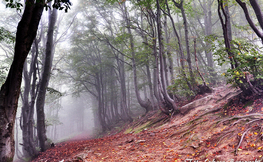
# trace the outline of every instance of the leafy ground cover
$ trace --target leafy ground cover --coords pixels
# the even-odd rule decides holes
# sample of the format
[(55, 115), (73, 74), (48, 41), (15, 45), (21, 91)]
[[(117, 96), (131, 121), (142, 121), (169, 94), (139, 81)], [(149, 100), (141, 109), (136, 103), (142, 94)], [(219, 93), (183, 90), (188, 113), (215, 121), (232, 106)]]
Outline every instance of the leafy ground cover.
[(243, 97), (238, 89), (224, 86), (216, 88), (212, 94), (204, 96), (182, 106), (180, 112), (170, 117), (163, 114), (154, 112), (150, 113), (130, 124), (125, 126), (123, 130), (117, 134), (105, 136), (103, 138), (86, 140), (77, 140), (60, 143), (41, 154), (33, 161), (38, 162), (68, 161), (72, 162), (93, 161), (141, 161), (145, 162), (150, 161), (166, 161), (170, 162), (191, 161), (197, 160), (200, 161), (259, 161), (263, 159), (263, 121), (263, 98)]

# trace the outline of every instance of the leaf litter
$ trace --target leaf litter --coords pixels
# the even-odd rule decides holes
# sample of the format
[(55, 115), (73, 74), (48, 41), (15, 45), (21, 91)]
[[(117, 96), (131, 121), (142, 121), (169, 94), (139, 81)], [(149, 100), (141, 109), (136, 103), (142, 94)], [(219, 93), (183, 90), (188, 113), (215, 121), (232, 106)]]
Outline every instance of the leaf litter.
[[(58, 162), (56, 161), (71, 162), (105, 161), (150, 162), (155, 161), (166, 162), (179, 162), (188, 159), (203, 161), (228, 161), (232, 160), (253, 161), (263, 159), (263, 113), (263, 99), (250, 97), (245, 98), (240, 94), (238, 90), (230, 87), (218, 87), (211, 95), (202, 98), (199, 96), (197, 100), (191, 101), (196, 103), (190, 104), (185, 103), (181, 108), (190, 109), (186, 114), (177, 113), (172, 118), (158, 112), (152, 112), (137, 120), (127, 125), (122, 131), (96, 139), (70, 141), (56, 144), (56, 146), (40, 154), (37, 158), (32, 161), (37, 162)], [(205, 106), (197, 102), (206, 103)], [(192, 106), (190, 108), (186, 105)]]

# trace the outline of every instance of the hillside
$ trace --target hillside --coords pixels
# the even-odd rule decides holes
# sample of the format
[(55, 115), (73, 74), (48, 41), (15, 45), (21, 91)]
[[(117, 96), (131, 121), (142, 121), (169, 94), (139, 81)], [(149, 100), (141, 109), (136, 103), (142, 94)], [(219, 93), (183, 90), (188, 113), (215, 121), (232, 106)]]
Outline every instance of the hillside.
[(72, 162), (91, 161), (172, 161), (191, 161), (190, 159), (202, 161), (214, 161), (226, 161), (235, 160), (249, 161), (262, 160), (263, 150), (263, 128), (262, 124), (263, 116), (261, 112), (263, 109), (262, 99), (246, 98), (242, 98), (240, 90), (226, 86), (215, 88), (213, 93), (191, 102), (181, 107), (180, 112), (173, 116), (169, 117), (158, 112), (152, 112), (130, 124), (125, 126), (126, 129), (116, 134), (97, 139), (73, 141), (61, 143), (41, 154), (33, 162), (39, 162), (68, 161)]

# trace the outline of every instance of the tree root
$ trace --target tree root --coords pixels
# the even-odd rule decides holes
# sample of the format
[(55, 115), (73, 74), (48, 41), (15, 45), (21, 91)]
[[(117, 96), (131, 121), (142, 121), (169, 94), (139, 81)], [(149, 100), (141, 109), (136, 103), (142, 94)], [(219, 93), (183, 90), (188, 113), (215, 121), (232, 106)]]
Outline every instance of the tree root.
[(261, 117), (260, 119), (256, 119), (251, 121), (245, 124), (249, 124), (260, 120), (263, 120)]
[[(238, 119), (247, 118), (255, 116), (263, 116), (263, 114), (255, 113), (251, 114), (240, 116), (236, 116), (238, 115), (231, 117), (230, 117), (226, 119), (219, 122), (218, 124), (224, 122), (229, 121), (234, 119)], [(253, 117), (252, 119), (254, 119)]]
[[(224, 135), (220, 138), (219, 139), (217, 143), (215, 144), (218, 145), (221, 141), (221, 140), (227, 136), (228, 134), (229, 136), (229, 133), (233, 133), (235, 131), (232, 130), (227, 132), (226, 131), (225, 135)], [(230, 135), (231, 135), (232, 134), (230, 134)]]
[(212, 109), (207, 112), (204, 113), (199, 116), (200, 117), (204, 116), (210, 113), (214, 113), (217, 112), (223, 108), (219, 106), (217, 107), (216, 107)]
[[(253, 128), (254, 127), (251, 127), (249, 128), (243, 133), (237, 146), (235, 150), (235, 155), (237, 155), (237, 152), (243, 140), (243, 139), (249, 130)], [(253, 123), (257, 121), (263, 120), (262, 118), (258, 118), (256, 119), (255, 119), (246, 123), (245, 125), (247, 125)], [(248, 117), (255, 115), (253, 116), (263, 116), (263, 114), (250, 114), (248, 115), (245, 116)], [(262, 131), (262, 126), (261, 129)]]
[[(195, 128), (196, 126), (199, 125), (201, 122), (197, 123), (189, 127), (189, 128), (187, 128), (181, 131), (170, 135), (170, 138), (174, 137), (175, 136), (179, 134), (182, 134), (183, 132), (184, 134), (182, 136), (179, 137), (181, 138), (190, 131)], [(186, 133), (184, 133), (185, 131)], [(186, 131), (187, 131), (187, 132)]]
[(234, 96), (229, 98), (228, 100), (230, 100), (234, 97), (242, 93), (242, 92), (243, 91), (240, 90), (236, 91), (230, 92), (223, 97), (217, 100), (216, 103), (218, 103), (223, 100), (225, 100), (230, 96), (234, 94), (236, 94)]
[(239, 122), (247, 120), (249, 118), (242, 119), (242, 118), (238, 120), (231, 124), (230, 127), (231, 127), (239, 123)]
[(238, 148), (239, 148), (242, 142), (244, 137), (246, 134), (251, 128), (248, 128), (242, 135), (238, 145), (237, 146), (235, 150), (235, 155), (237, 155)]

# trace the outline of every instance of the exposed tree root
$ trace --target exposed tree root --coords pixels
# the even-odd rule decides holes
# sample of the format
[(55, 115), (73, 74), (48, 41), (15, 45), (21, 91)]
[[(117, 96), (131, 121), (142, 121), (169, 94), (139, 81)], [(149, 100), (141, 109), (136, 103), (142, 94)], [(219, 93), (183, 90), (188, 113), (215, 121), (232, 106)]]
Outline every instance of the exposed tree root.
[[(223, 122), (230, 121), (236, 119), (248, 118), (250, 117), (261, 116), (262, 118), (263, 114), (255, 113), (251, 114), (240, 116), (235, 115), (237, 116), (233, 116), (219, 122), (218, 124), (221, 123), (225, 123)], [(249, 118), (251, 119), (256, 119), (254, 118)]]
[(238, 120), (231, 124), (230, 127), (234, 126), (240, 122), (243, 121), (247, 120), (247, 118), (243, 119), (242, 118)]
[(227, 132), (226, 131), (225, 135), (224, 135), (220, 138), (219, 139), (216, 144), (218, 145), (221, 141), (223, 139), (228, 135), (230, 134), (228, 133), (233, 133), (235, 131), (232, 130)]
[[(259, 113), (255, 113), (243, 115), (227, 116), (223, 115), (221, 111), (226, 108), (223, 105), (231, 106), (236, 99), (240, 97), (240, 91), (235, 91), (233, 92), (229, 92), (224, 95), (221, 95), (219, 99), (210, 96), (195, 102), (189, 104), (184, 106), (186, 110), (190, 110), (183, 113), (186, 120), (181, 120), (185, 122), (172, 122), (171, 120), (173, 116), (177, 117), (181, 117), (180, 114), (173, 114), (169, 116), (155, 115), (150, 115), (146, 117), (149, 119), (142, 121), (142, 120), (138, 123), (145, 123), (145, 121), (150, 121), (151, 125), (153, 125), (160, 122), (163, 123), (170, 121), (168, 125), (173, 124), (175, 125), (168, 127), (175, 132), (169, 132), (168, 138), (172, 138), (174, 140), (179, 140), (183, 142), (180, 146), (180, 150), (188, 151), (189, 146), (195, 149), (199, 147), (205, 147), (202, 149), (208, 150), (212, 147), (219, 146), (219, 148), (226, 147), (223, 141), (230, 142), (227, 147), (233, 148), (234, 155), (237, 155), (239, 150), (242, 154), (242, 152), (239, 148), (243, 147), (243, 142), (248, 143), (248, 138), (246, 135), (248, 134), (249, 130), (254, 129), (257, 123), (263, 121), (263, 114)], [(260, 139), (263, 140), (263, 134), (261, 134), (257, 141)], [(262, 132), (263, 128), (262, 126), (257, 125), (257, 127), (261, 127), (260, 132)], [(207, 104), (210, 103), (210, 106), (207, 107), (203, 104)], [(243, 135), (239, 134), (241, 128)], [(240, 137), (241, 135), (240, 139), (237, 139), (237, 133)], [(201, 124), (205, 124), (203, 128)], [(185, 117), (188, 115), (187, 119)], [(153, 119), (157, 117), (158, 119)]]
[[(198, 120), (202, 118), (203, 116), (213, 113), (220, 111), (222, 108), (223, 107), (216, 107), (200, 115), (196, 118), (193, 120)], [(191, 121), (190, 120), (190, 122), (191, 122)]]
[[(237, 91), (231, 92), (227, 94), (221, 98), (216, 101), (216, 103), (218, 103), (223, 100), (226, 100), (229, 96), (234, 95), (233, 97), (237, 96), (237, 95), (241, 94), (242, 91), (241, 90)], [(232, 97), (228, 98), (231, 100)]]
[(235, 155), (237, 155), (237, 152), (242, 142), (244, 137), (246, 134), (251, 128), (248, 128), (242, 135), (238, 145), (237, 146), (235, 150)]
[[(191, 126), (186, 128), (187, 129), (184, 129), (179, 132), (173, 133), (175, 134), (170, 135), (170, 139), (171, 138), (175, 136), (183, 133), (187, 131), (188, 132), (195, 128), (195, 127), (201, 123), (200, 121), (199, 123), (197, 123)], [(184, 135), (180, 136), (181, 139), (185, 134), (182, 134)]]
[(257, 121), (262, 120), (263, 120), (261, 117), (260, 119), (256, 119), (251, 121), (245, 124), (250, 124)]

